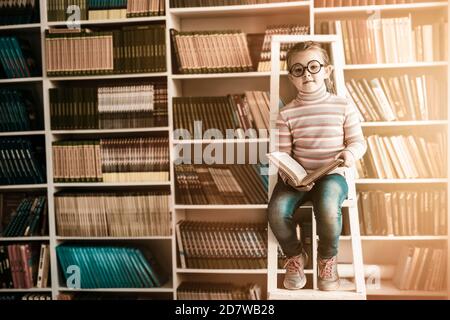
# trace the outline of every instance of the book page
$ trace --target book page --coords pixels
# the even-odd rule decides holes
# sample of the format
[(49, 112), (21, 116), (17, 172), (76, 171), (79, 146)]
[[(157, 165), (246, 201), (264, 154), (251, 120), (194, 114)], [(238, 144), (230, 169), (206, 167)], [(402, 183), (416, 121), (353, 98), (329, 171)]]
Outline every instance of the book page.
[(294, 159), (288, 154), (284, 152), (280, 152), (276, 151), (278, 152), (274, 152), (267, 154), (269, 159), (273, 164), (287, 175), (292, 182), (297, 186), (301, 184), (303, 179), (307, 176), (306, 170)]

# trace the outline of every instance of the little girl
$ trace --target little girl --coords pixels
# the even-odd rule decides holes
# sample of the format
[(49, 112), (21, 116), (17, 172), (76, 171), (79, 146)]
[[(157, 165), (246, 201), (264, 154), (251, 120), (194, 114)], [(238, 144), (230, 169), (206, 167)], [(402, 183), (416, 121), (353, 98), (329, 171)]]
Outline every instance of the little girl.
[[(326, 51), (319, 43), (308, 42), (297, 44), (287, 52), (288, 77), (298, 91), (296, 98), (280, 110), (277, 122), (278, 151), (286, 152), (302, 165), (308, 173), (338, 158), (343, 158), (345, 167), (351, 167), (366, 152), (366, 145), (362, 132), (357, 111), (347, 99), (328, 92), (331, 87), (331, 74), (333, 69)], [(337, 271), (337, 258), (339, 238), (342, 229), (341, 206), (347, 196), (348, 190), (343, 167), (339, 167), (320, 179), (311, 187), (304, 189), (297, 189), (288, 184), (286, 177), (281, 175), (272, 193), (268, 208), (268, 217), (270, 226), (286, 256), (284, 286), (288, 289), (299, 289), (304, 287), (306, 283), (304, 268), (308, 258), (296, 233), (296, 224), (292, 219), (297, 208), (310, 199), (313, 205), (319, 239), (318, 250), (318, 286), (320, 290), (335, 290), (339, 288), (339, 277)]]

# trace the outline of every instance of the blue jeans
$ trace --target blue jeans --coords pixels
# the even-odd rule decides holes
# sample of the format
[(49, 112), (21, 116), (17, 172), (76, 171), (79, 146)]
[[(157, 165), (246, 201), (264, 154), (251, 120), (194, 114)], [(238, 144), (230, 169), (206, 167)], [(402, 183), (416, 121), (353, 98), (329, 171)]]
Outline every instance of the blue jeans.
[(279, 178), (271, 196), (268, 207), (268, 218), (270, 227), (286, 256), (294, 256), (302, 253), (302, 245), (301, 241), (297, 239), (296, 227), (297, 223), (293, 218), (294, 214), (298, 207), (307, 201), (311, 200), (313, 205), (315, 218), (317, 223), (317, 233), (319, 237), (318, 253), (321, 258), (330, 258), (338, 254), (339, 237), (342, 229), (342, 219), (341, 208), (343, 201), (347, 198), (348, 190), (348, 186), (344, 176), (337, 174), (331, 174), (323, 177), (315, 183), (314, 187), (309, 191), (305, 192), (297, 190), (284, 182)]

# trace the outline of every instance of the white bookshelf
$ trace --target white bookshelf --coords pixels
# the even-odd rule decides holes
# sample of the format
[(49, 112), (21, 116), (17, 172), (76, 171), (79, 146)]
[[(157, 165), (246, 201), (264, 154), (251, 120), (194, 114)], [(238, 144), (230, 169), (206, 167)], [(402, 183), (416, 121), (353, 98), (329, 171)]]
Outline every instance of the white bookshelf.
[[(79, 21), (79, 24), (86, 27), (94, 25), (112, 25), (129, 24), (134, 23), (157, 22), (162, 22), (166, 20), (166, 16), (156, 16), (152, 17), (141, 17), (121, 19), (94, 20), (83, 20)], [(66, 22), (55, 21), (53, 22), (47, 22), (48, 26), (53, 27), (63, 27), (68, 26)]]
[(353, 13), (373, 13), (374, 11), (393, 12), (401, 12), (401, 13), (427, 10), (427, 11), (439, 9), (447, 9), (447, 1), (436, 1), (436, 2), (397, 4), (376, 5), (372, 5), (352, 7), (316, 8), (314, 9), (314, 13), (319, 16), (324, 15), (328, 15), (332, 14), (335, 15)]
[(110, 134), (133, 133), (137, 133), (156, 132), (169, 131), (171, 127), (154, 127), (150, 128), (140, 128), (118, 129), (103, 129), (81, 130), (52, 130), (52, 134), (57, 135), (75, 135), (90, 134), (88, 135), (97, 134)]
[[(361, 236), (361, 240), (364, 241), (445, 241), (447, 240), (447, 236), (395, 236), (390, 235), (386, 236)], [(340, 239), (342, 241), (347, 241), (351, 240), (350, 236), (341, 236)]]
[(137, 241), (158, 240), (172, 240), (172, 236), (139, 236), (141, 237), (133, 236), (128, 237), (122, 236), (124, 237), (116, 237), (112, 236), (108, 237), (90, 237), (60, 236), (56, 236), (56, 240), (61, 241), (125, 241), (123, 240), (130, 241)]
[(450, 123), (446, 120), (424, 120), (422, 121), (402, 121), (380, 122), (362, 122), (361, 125), (364, 128), (376, 128), (397, 127), (408, 127), (431, 126), (446, 126)]
[(444, 291), (434, 292), (436, 291), (428, 291), (406, 290), (400, 290), (396, 288), (394, 284), (390, 281), (382, 280), (379, 289), (368, 288), (367, 291), (369, 295), (377, 296), (381, 296), (390, 297), (388, 296), (397, 297), (415, 297), (419, 298), (421, 297), (442, 298), (448, 298), (448, 292)]
[(238, 78), (253, 78), (266, 77), (270, 77), (270, 72), (258, 72), (243, 72), (225, 73), (221, 73), (199, 74), (174, 74), (170, 76), (174, 80), (188, 80), (209, 79), (215, 79)]
[(344, 66), (344, 70), (350, 71), (353, 70), (366, 70), (373, 69), (371, 70), (384, 69), (402, 69), (421, 68), (444, 67), (448, 66), (448, 62), (439, 61), (441, 62), (421, 62), (399, 63), (394, 63), (372, 64), (348, 64)]
[(50, 237), (46, 236), (35, 236), (31, 237), (0, 237), (0, 242), (41, 242), (49, 241), (50, 239)]
[(26, 83), (39, 82), (43, 81), (43, 77), (29, 77), (27, 78), (18, 78), (4, 79), (0, 79), (0, 84), (4, 84), (19, 83)]
[(208, 274), (267, 274), (267, 269), (198, 269), (182, 268), (178, 268), (175, 270), (179, 273)]
[(293, 1), (295, 2), (277, 3), (270, 3), (250, 5), (214, 6), (216, 7), (200, 7), (178, 8), (173, 8), (169, 9), (169, 13), (173, 16), (186, 19), (191, 18), (209, 18), (229, 16), (246, 17), (258, 15), (269, 15), (290, 13), (291, 10), (301, 8), (305, 11), (309, 11), (310, 5), (310, 1)]
[(20, 191), (21, 190), (30, 190), (45, 189), (47, 188), (47, 184), (28, 184), (26, 185), (0, 185), (0, 189), (1, 191), (16, 190)]
[(174, 289), (170, 287), (147, 288), (113, 288), (79, 289), (73, 289), (61, 287), (57, 289), (60, 291), (58, 292), (63, 292), (65, 293), (72, 292), (76, 292), (99, 293), (109, 293), (107, 292), (116, 293), (173, 293)]
[[(47, 22), (46, 2), (42, 0), (40, 10), (40, 23), (24, 25), (0, 26), (0, 31), (18, 30), (29, 31), (40, 30), (42, 57), (42, 76), (30, 78), (0, 79), (0, 85), (42, 83), (45, 129), (39, 131), (0, 133), (0, 137), (15, 136), (44, 135), (46, 144), (47, 184), (0, 186), (0, 192), (15, 190), (47, 190), (49, 219), (49, 237), (0, 238), (0, 241), (49, 241), (51, 250), (51, 288), (37, 289), (0, 289), (0, 292), (50, 292), (55, 300), (59, 293), (74, 291), (59, 284), (59, 269), (55, 249), (57, 245), (65, 241), (98, 241), (116, 243), (122, 241), (136, 241), (145, 244), (161, 241), (170, 243), (170, 252), (164, 247), (154, 252), (170, 256), (171, 280), (162, 288), (120, 288), (84, 289), (76, 291), (87, 292), (124, 292), (166, 294), (176, 300), (176, 289), (183, 280), (192, 278), (202, 280), (225, 281), (230, 280), (237, 283), (248, 277), (261, 284), (264, 290), (267, 279), (267, 269), (242, 270), (220, 269), (184, 269), (177, 266), (178, 256), (175, 232), (170, 236), (156, 237), (60, 237), (56, 233), (54, 202), (54, 193), (63, 188), (86, 188), (105, 189), (119, 187), (170, 187), (171, 193), (172, 231), (178, 221), (192, 217), (210, 219), (223, 216), (238, 221), (256, 216), (264, 222), (267, 205), (175, 205), (174, 148), (177, 144), (269, 142), (265, 139), (241, 139), (216, 141), (200, 140), (174, 140), (172, 132), (172, 98), (193, 94), (197, 95), (202, 86), (210, 82), (224, 85), (221, 92), (219, 87), (211, 93), (207, 88), (207, 95), (222, 95), (224, 91), (239, 92), (247, 89), (240, 85), (244, 83), (266, 90), (269, 86), (270, 72), (221, 73), (217, 74), (175, 74), (172, 70), (172, 60), (169, 29), (174, 28), (181, 31), (228, 29), (240, 29), (247, 33), (263, 33), (268, 25), (297, 23), (309, 25), (313, 33), (315, 19), (338, 19), (355, 15), (366, 16), (376, 11), (386, 14), (436, 12), (448, 12), (448, 1), (409, 4), (331, 8), (314, 8), (311, 0), (283, 3), (197, 8), (169, 8), (169, 0), (166, 0), (166, 16), (94, 21), (81, 21), (82, 26), (137, 24), (166, 22), (167, 72), (153, 73), (80, 76), (48, 77), (45, 72), (44, 31), (50, 27), (63, 27), (65, 22)], [(106, 80), (130, 80), (139, 79), (167, 78), (169, 127), (113, 130), (51, 130), (48, 90), (63, 81)], [(106, 134), (150, 133), (159, 131), (169, 132), (170, 156), (170, 181), (141, 183), (53, 183), (51, 144), (57, 137), (67, 135), (76, 136)], [(392, 256), (402, 243), (444, 242), (449, 247), (450, 223), (447, 236), (362, 236), (364, 257), (374, 257), (383, 246)], [(448, 80), (448, 61), (434, 62), (418, 62), (398, 64), (345, 65), (345, 78), (362, 71), (371, 76), (383, 71), (436, 70), (446, 71)], [(357, 188), (381, 188), (385, 186), (399, 187), (404, 184), (431, 187), (437, 184), (449, 187), (450, 179), (357, 179)], [(369, 122), (362, 123), (364, 130), (383, 130), (388, 127), (401, 128), (419, 128), (425, 130), (441, 128), (449, 133), (448, 120), (433, 120), (429, 121)], [(426, 297), (449, 298), (449, 292), (399, 291), (390, 281), (382, 281), (380, 289), (368, 290), (368, 296), (405, 297)], [(350, 237), (342, 236), (341, 243), (349, 242)], [(447, 264), (450, 275), (450, 256)], [(282, 72), (284, 79), (288, 72)], [(277, 272), (282, 275), (284, 269)], [(450, 160), (450, 149), (447, 154)]]
[(432, 178), (426, 179), (428, 178), (410, 179), (375, 179), (370, 179), (366, 178), (368, 179), (359, 179), (355, 180), (356, 184), (363, 185), (370, 185), (393, 184), (437, 184), (435, 183), (441, 184), (445, 184), (449, 181), (448, 180), (444, 178)]
[(23, 289), (0, 289), (0, 293), (47, 293), (45, 292), (51, 293), (53, 289), (49, 288), (31, 288), (25, 289), (25, 288)]
[(56, 188), (88, 188), (95, 187), (93, 188), (114, 187), (137, 187), (160, 186), (169, 186), (171, 182), (167, 181), (151, 181), (149, 182), (122, 182), (108, 183), (104, 182), (82, 183), (55, 183), (52, 185)]
[(64, 81), (87, 80), (96, 80), (119, 79), (125, 79), (144, 78), (148, 78), (167, 77), (167, 72), (154, 72), (150, 73), (142, 73), (124, 74), (120, 74), (98, 75), (76, 76), (53, 77), (46, 78), (46, 80), (53, 81)]
[(25, 30), (34, 29), (39, 30), (41, 26), (41, 24), (39, 23), (31, 23), (29, 24), (10, 25), (8, 25), (0, 26), (0, 31), (11, 30)]
[(0, 133), (0, 137), (17, 136), (26, 136), (41, 135), (45, 135), (45, 131), (43, 130), (35, 130), (31, 131), (18, 131), (6, 132), (2, 132)]

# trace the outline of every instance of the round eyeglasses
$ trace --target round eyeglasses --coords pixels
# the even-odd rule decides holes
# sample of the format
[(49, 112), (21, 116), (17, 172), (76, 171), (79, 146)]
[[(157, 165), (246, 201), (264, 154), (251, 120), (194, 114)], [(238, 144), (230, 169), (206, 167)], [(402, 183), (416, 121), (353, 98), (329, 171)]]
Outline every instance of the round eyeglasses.
[(324, 65), (319, 62), (320, 61), (314, 60), (310, 60), (312, 61), (309, 61), (306, 67), (299, 63), (293, 64), (289, 71), (294, 77), (302, 77), (306, 69), (312, 74), (317, 74), (321, 69)]

